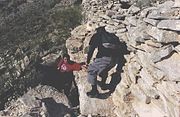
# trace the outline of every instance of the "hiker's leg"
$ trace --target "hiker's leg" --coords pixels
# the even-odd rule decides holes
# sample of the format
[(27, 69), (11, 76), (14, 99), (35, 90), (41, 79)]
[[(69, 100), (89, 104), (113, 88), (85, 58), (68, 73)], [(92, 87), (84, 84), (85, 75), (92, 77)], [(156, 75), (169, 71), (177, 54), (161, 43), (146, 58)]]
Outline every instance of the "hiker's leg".
[(96, 61), (96, 60), (91, 64), (89, 65), (88, 70), (88, 76), (87, 74), (88, 81), (91, 85), (91, 89), (88, 93), (87, 91), (87, 96), (92, 97), (97, 97), (99, 92), (98, 93), (97, 86), (97, 77), (98, 67)]
[(74, 77), (72, 72), (67, 72), (66, 75), (65, 80), (64, 93), (67, 95), (65, 96), (69, 96), (70, 92), (71, 92), (73, 79)]
[(111, 65), (112, 67), (111, 62), (111, 58), (109, 57), (105, 57), (101, 58), (99, 63), (100, 69), (99, 67), (100, 71), (99, 69), (98, 74), (102, 79), (99, 85), (102, 87), (104, 85), (105, 85), (106, 80), (108, 76), (108, 72), (110, 69), (111, 67), (112, 69)]
[(96, 60), (91, 64), (89, 65), (88, 69), (88, 73), (87, 77), (88, 81), (91, 85), (96, 85), (97, 83), (97, 77), (98, 73), (97, 75), (99, 67), (96, 61)]

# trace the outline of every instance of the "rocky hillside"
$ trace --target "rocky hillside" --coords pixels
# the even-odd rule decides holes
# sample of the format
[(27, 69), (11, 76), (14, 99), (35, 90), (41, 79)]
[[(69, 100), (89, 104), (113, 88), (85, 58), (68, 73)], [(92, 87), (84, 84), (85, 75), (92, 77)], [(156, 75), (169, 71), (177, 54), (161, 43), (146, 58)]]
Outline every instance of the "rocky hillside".
[(127, 0), (120, 0), (116, 1), (106, 0), (103, 1), (99, 0), (84, 0), (83, 3), (84, 12), (86, 17), (85, 23), (74, 30), (73, 29), (71, 38), (65, 42), (69, 52), (75, 61), (84, 61), (85, 59), (89, 40), (94, 33), (95, 27), (101, 26), (105, 26), (106, 30), (117, 35), (121, 41), (126, 43), (127, 47), (131, 54), (124, 55), (126, 62), (123, 67), (123, 71), (120, 75), (121, 75), (119, 84), (111, 83), (118, 77), (113, 77), (115, 71), (113, 68), (109, 73), (109, 78), (107, 82), (110, 85), (117, 85), (114, 92), (107, 91), (103, 91), (99, 88), (102, 95), (101, 99), (91, 99), (86, 96), (86, 92), (90, 90), (90, 86), (87, 82), (86, 76), (87, 74), (82, 71), (77, 73), (77, 84), (79, 89), (80, 99), (80, 111), (82, 115), (98, 115), (111, 117), (115, 116), (122, 117), (180, 117), (180, 71), (179, 73), (180, 66), (180, 26), (180, 6), (179, 1), (173, 2), (175, 1), (139, 1), (141, 0), (135, 2)]
[(16, 97), (21, 95), (26, 92), (29, 87), (33, 87), (38, 85), (41, 81), (40, 77), (37, 73), (35, 66), (39, 59), (46, 59), (45, 63), (51, 63), (55, 61), (63, 51), (66, 51), (65, 46), (65, 41), (70, 35), (70, 30), (80, 24), (82, 18), (81, 14), (81, 10), (79, 6), (80, 0), (1, 0), (0, 3), (0, 109), (4, 108), (4, 104), (9, 100), (16, 99)]
[[(71, 31), (71, 37), (66, 42), (66, 46), (73, 61), (84, 62), (86, 59), (88, 47), (88, 42), (95, 32), (94, 29), (100, 26), (105, 26), (106, 31), (113, 33), (118, 36), (124, 48), (119, 54), (121, 55), (122, 73), (116, 72), (114, 68), (109, 72), (107, 83), (109, 87), (109, 90), (102, 90), (98, 87), (100, 94), (99, 98), (90, 98), (86, 96), (86, 92), (90, 90), (90, 86), (87, 81), (87, 72), (83, 70), (79, 72), (75, 72), (77, 85), (79, 93), (79, 101), (80, 113), (79, 117), (150, 117), (180, 117), (180, 111), (180, 49), (180, 5), (179, 0), (172, 1), (162, 0), (157, 1), (155, 0), (97, 0), (83, 0), (82, 5), (85, 18), (83, 23)], [(41, 85), (33, 89), (29, 90), (29, 92), (15, 102), (10, 106), (0, 113), (1, 116), (30, 116), (34, 117), (39, 116), (55, 117), (72, 116), (78, 116), (72, 113), (73, 109), (69, 101), (64, 94), (51, 87)], [(49, 55), (45, 57), (39, 56), (46, 62), (54, 61), (59, 55), (56, 53), (51, 53), (48, 48), (44, 55)], [(21, 59), (19, 68), (26, 66), (26, 59), (29, 60), (28, 56), (25, 58)], [(56, 36), (58, 30), (54, 30), (53, 33), (48, 33), (52, 40)], [(15, 50), (16, 53), (24, 54), (21, 49)], [(3, 64), (0, 70), (5, 72), (6, 70)], [(4, 72), (3, 78), (7, 77), (8, 73)], [(10, 82), (3, 90), (8, 89), (7, 87), (12, 83)], [(15, 69), (15, 74), (19, 73), (17, 69)], [(7, 57), (12, 57), (8, 54), (6, 54)], [(4, 95), (8, 95), (7, 91)], [(30, 62), (27, 62), (28, 67)], [(0, 59), (4, 61), (4, 58)]]

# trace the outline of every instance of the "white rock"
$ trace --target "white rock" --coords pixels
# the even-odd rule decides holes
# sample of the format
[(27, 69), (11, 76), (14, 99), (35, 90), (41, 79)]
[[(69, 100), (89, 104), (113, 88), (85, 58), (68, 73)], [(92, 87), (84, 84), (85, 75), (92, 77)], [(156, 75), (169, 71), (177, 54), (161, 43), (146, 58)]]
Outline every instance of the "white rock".
[(157, 26), (159, 28), (163, 29), (167, 29), (176, 31), (180, 31), (180, 20), (163, 20), (159, 22)]

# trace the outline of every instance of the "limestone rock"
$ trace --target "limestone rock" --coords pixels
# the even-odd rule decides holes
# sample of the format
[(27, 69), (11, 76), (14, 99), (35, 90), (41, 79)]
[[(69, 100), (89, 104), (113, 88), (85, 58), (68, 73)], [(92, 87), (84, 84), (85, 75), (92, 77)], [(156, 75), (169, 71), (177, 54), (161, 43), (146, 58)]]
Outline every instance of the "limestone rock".
[(77, 75), (80, 77), (76, 80), (77, 82), (77, 84), (79, 92), (80, 108), (80, 113), (83, 115), (90, 115), (88, 114), (95, 115), (108, 116), (112, 116), (112, 117), (116, 115), (113, 112), (114, 107), (112, 102), (112, 98), (109, 94), (108, 92), (101, 92), (99, 87), (98, 90), (99, 90), (101, 94), (99, 98), (89, 98), (86, 94), (86, 92), (90, 91), (90, 85), (87, 81), (87, 75), (81, 72)]
[(142, 20), (154, 26), (156, 26), (157, 25), (159, 21), (158, 20), (148, 19), (150, 18), (145, 18)]
[(140, 13), (140, 16), (144, 18), (147, 17), (147, 16), (151, 11), (156, 9), (156, 7), (151, 7), (143, 9)]
[(180, 7), (180, 1), (179, 0), (175, 0), (174, 6), (172, 7)]
[(180, 42), (180, 38), (179, 38), (177, 33), (172, 31), (161, 30), (155, 27), (148, 27), (146, 31), (147, 33), (159, 42), (165, 43), (172, 42)]
[(173, 81), (178, 81), (179, 83), (180, 79), (179, 75), (180, 73), (178, 69), (180, 68), (180, 55), (175, 53), (174, 54), (170, 56), (170, 57), (163, 60), (157, 63), (157, 67), (163, 71), (165, 72), (163, 73), (165, 73), (167, 77), (164, 79), (168, 80)]
[[(128, 3), (131, 1), (106, 1), (96, 0), (90, 1), (83, 0), (83, 7), (87, 15), (87, 25), (90, 21), (93, 24), (87, 28), (76, 28), (73, 32), (71, 36), (67, 41), (67, 48), (73, 59), (80, 61), (86, 60), (88, 45), (90, 39), (94, 33), (93, 30), (99, 26), (105, 26), (108, 31), (116, 34), (121, 40), (126, 42), (131, 53), (125, 56), (127, 62), (125, 64), (123, 68), (123, 73), (121, 73), (121, 81), (116, 87), (112, 95), (104, 99), (92, 99), (86, 96), (86, 92), (90, 90), (90, 86), (87, 82), (86, 78), (87, 73), (84, 71), (76, 72), (76, 80), (79, 91), (80, 99), (80, 109), (81, 115), (88, 116), (100, 115), (100, 116), (137, 117), (149, 117), (156, 116), (179, 117), (179, 105), (180, 107), (179, 98), (179, 73), (179, 48), (180, 36), (173, 23), (179, 22), (179, 8), (172, 8), (175, 2), (171, 1), (168, 1), (158, 5), (152, 4), (152, 7), (141, 9), (132, 5), (131, 8), (123, 9), (123, 3)], [(72, 51), (72, 47), (81, 48), (77, 51)], [(102, 93), (107, 93), (106, 91), (102, 91), (98, 86), (98, 90)]]
[(164, 59), (172, 53), (174, 49), (172, 45), (167, 45), (169, 46), (165, 46), (158, 50), (153, 52), (151, 52), (151, 60), (155, 63), (163, 59)]
[(180, 31), (180, 20), (163, 20), (159, 22), (157, 26), (159, 28), (163, 29), (167, 29), (176, 31)]
[(128, 9), (128, 13), (133, 14), (135, 14), (139, 12), (140, 10), (140, 8), (133, 5)]
[(179, 45), (175, 47), (175, 52), (176, 50), (179, 54), (180, 52), (180, 45)]

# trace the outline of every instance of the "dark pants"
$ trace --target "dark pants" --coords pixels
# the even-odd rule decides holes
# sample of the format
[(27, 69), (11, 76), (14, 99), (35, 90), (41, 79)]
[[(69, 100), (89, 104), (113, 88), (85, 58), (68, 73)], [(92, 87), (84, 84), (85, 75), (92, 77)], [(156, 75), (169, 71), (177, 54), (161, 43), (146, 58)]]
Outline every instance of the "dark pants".
[(97, 75), (100, 75), (101, 72), (111, 64), (111, 57), (104, 57), (100, 58), (96, 58), (93, 62), (93, 63), (89, 65), (88, 70), (88, 74), (87, 79), (88, 77), (88, 82), (92, 85), (96, 85), (97, 83)]
[[(59, 77), (63, 79), (63, 83), (62, 86), (63, 84), (64, 93), (68, 96), (71, 90), (72, 86), (72, 85), (74, 78), (73, 72), (62, 72), (60, 76), (62, 77)], [(61, 81), (62, 81), (62, 80), (61, 79)]]

